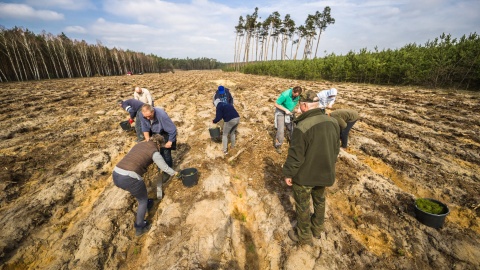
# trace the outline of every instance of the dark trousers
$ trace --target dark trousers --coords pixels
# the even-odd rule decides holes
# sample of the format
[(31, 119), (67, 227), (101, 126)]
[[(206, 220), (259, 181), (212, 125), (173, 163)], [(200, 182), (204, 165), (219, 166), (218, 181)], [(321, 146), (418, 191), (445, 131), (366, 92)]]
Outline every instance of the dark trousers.
[(132, 177), (119, 174), (114, 171), (112, 175), (114, 183), (116, 186), (131, 193), (131, 195), (137, 199), (138, 203), (138, 208), (136, 216), (136, 220), (135, 224), (138, 226), (144, 226), (144, 219), (146, 214), (148, 201), (148, 195), (145, 183), (140, 180), (132, 178)]
[(145, 140), (145, 138), (142, 131), (141, 126), (141, 119), (143, 116), (141, 112), (141, 110), (140, 110), (138, 111), (137, 112), (135, 122), (135, 128), (137, 137), (137, 141), (141, 141)]
[[(176, 150), (176, 141), (173, 141), (171, 147), (172, 148), (166, 148), (162, 147), (160, 150), (160, 153), (162, 157), (165, 161), (169, 167), (173, 168), (173, 160), (171, 152), (172, 150)], [(158, 133), (154, 133), (150, 132), (150, 137), (154, 134), (159, 134), (163, 137), (164, 141), (164, 142), (168, 142), (168, 134), (164, 132)]]
[(348, 140), (348, 138), (350, 130), (356, 122), (357, 121), (353, 121), (351, 122), (347, 122), (347, 125), (345, 129), (344, 129), (340, 132), (341, 146), (343, 148), (347, 148)]

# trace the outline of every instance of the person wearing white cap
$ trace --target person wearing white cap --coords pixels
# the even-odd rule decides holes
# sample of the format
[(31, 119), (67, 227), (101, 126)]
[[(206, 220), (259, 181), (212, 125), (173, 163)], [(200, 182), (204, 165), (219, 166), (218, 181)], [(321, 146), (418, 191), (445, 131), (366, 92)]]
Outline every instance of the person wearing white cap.
[(331, 109), (336, 99), (337, 93), (338, 92), (336, 88), (330, 88), (330, 89), (319, 91), (321, 92), (317, 93), (317, 97), (319, 102), (319, 108), (324, 109), (324, 110), (327, 108)]

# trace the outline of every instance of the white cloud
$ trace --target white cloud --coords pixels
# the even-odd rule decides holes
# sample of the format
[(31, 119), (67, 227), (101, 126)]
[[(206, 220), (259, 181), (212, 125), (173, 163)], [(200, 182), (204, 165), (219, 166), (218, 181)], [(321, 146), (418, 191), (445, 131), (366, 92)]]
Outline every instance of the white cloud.
[(87, 31), (84, 27), (78, 26), (67, 26), (66, 28), (65, 26), (64, 32), (69, 33), (78, 33), (83, 34), (87, 33)]
[(0, 17), (7, 18), (15, 19), (17, 20), (21, 19), (32, 20), (37, 20), (50, 21), (63, 20), (64, 16), (63, 14), (48, 10), (36, 10), (29, 6), (28, 5), (20, 4), (0, 3)]
[[(62, 31), (70, 33), (69, 37), (93, 41), (100, 40), (107, 46), (154, 54), (168, 58), (205, 57), (214, 58), (223, 62), (232, 62), (235, 43), (235, 27), (240, 16), (251, 15), (257, 6), (261, 22), (275, 11), (279, 11), (282, 19), (289, 13), (297, 27), (305, 23), (307, 16), (330, 6), (332, 16), (336, 21), (334, 25), (329, 25), (321, 37), (318, 56), (323, 56), (325, 50), (329, 53), (344, 54), (351, 50), (357, 51), (362, 48), (373, 50), (376, 45), (380, 49), (396, 49), (410, 43), (422, 44), (439, 36), (444, 32), (456, 37), (474, 32), (480, 33), (480, 17), (477, 13), (480, 8), (480, 0), (400, 0), (396, 1), (386, 0), (329, 0), (323, 1), (301, 0), (249, 0), (241, 1), (217, 0), (137, 0), (133, 1), (121, 0), (105, 0), (96, 2), (92, 0), (24, 0), (32, 6), (51, 10), (36, 10), (27, 5), (13, 4), (0, 4), (0, 24), (10, 27), (19, 23), (26, 27), (47, 27), (46, 31), (58, 33)], [(58, 10), (75, 8), (83, 10), (61, 14)], [(63, 22), (49, 23), (45, 20), (62, 19), (66, 17)], [(92, 3), (98, 3), (98, 9), (90, 10), (94, 7)]]
[(96, 8), (95, 7), (91, 0), (26, 0), (26, 4), (27, 3), (32, 6), (42, 7), (46, 7), (58, 9), (73, 10), (92, 9)]

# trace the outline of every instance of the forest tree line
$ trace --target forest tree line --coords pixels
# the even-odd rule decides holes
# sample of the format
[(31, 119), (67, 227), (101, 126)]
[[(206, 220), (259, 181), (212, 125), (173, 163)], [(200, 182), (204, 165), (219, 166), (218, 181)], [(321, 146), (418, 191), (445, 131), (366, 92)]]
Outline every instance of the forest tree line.
[[(346, 82), (393, 85), (415, 85), (429, 87), (451, 88), (480, 91), (480, 36), (475, 32), (457, 39), (445, 33), (438, 38), (427, 42), (423, 45), (409, 44), (399, 49), (378, 51), (377, 47), (372, 52), (365, 48), (357, 52), (351, 51), (345, 55), (336, 55), (332, 53), (321, 58), (299, 60), (267, 61), (252, 62), (242, 66), (240, 69), (243, 73), (274, 76), (304, 80), (328, 80), (336, 82)], [(237, 70), (238, 66), (232, 64), (224, 70)]]
[(321, 35), (330, 24), (334, 24), (335, 20), (331, 15), (331, 9), (328, 5), (322, 12), (317, 11), (313, 14), (308, 14), (304, 24), (297, 27), (295, 22), (288, 13), (282, 18), (280, 13), (276, 11), (262, 21), (258, 14), (258, 8), (255, 8), (254, 14), (239, 17), (239, 21), (235, 29), (236, 36), (235, 43), (235, 52), (234, 59), (235, 67), (238, 68), (242, 64), (254, 61), (283, 60), (311, 59), (316, 58), (318, 51)]
[(110, 50), (99, 41), (95, 44), (89, 44), (84, 41), (72, 40), (64, 34), (54, 35), (45, 31), (37, 35), (27, 29), (16, 27), (9, 29), (0, 26), (0, 82), (37, 80), (46, 79), (103, 76), (122, 75), (132, 72), (133, 74), (144, 73), (171, 72), (175, 69), (209, 69), (220, 68), (221, 64), (214, 59), (207, 58), (189, 59), (165, 59), (152, 54), (148, 55), (138, 52), (114, 48)]

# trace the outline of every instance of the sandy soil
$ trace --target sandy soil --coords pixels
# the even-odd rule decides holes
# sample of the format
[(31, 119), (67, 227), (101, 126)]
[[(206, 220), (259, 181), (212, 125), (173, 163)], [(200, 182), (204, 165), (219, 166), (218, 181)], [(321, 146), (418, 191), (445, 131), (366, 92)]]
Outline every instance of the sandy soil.
[[(356, 84), (334, 84), (340, 93), (334, 108), (355, 108), (363, 118), (351, 130), (349, 149), (340, 153), (337, 164), (337, 181), (327, 192), (326, 228), (321, 240), (314, 239), (315, 247), (296, 247), (286, 234), (295, 222), (292, 191), (282, 180), (281, 168), (286, 156), (288, 145), (283, 145), (283, 154), (278, 154), (272, 146), (275, 131), (273, 127), (273, 103), (279, 94), (288, 87), (299, 85), (307, 89), (320, 90), (329, 82), (300, 81), (217, 71), (192, 71), (165, 74), (71, 79), (0, 84), (0, 119), (5, 127), (0, 130), (0, 269), (378, 269), (480, 269), (480, 132), (480, 93), (443, 91), (406, 87), (390, 87)], [(153, 94), (157, 105), (164, 108), (178, 127), (178, 148), (174, 153), (175, 170), (192, 167), (199, 170), (199, 184), (189, 188), (183, 186), (181, 180), (173, 180), (164, 190), (164, 198), (156, 203), (147, 218), (153, 223), (152, 229), (142, 237), (135, 237), (133, 226), (137, 203), (128, 193), (114, 186), (111, 177), (112, 168), (135, 143), (135, 133), (121, 130), (119, 122), (128, 118), (128, 114), (115, 105), (115, 100), (132, 98), (134, 86), (147, 87)], [(241, 118), (236, 147), (224, 158), (220, 144), (212, 141), (208, 131), (215, 113), (211, 98), (219, 83), (231, 89)], [(434, 198), (448, 204), (450, 212), (442, 229), (426, 227), (415, 219), (413, 201), (420, 197)], [(155, 194), (152, 181), (156, 173), (152, 166), (146, 178), (152, 198)]]

